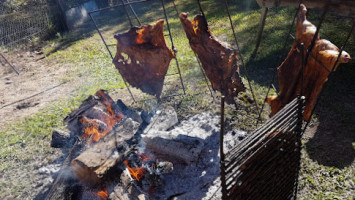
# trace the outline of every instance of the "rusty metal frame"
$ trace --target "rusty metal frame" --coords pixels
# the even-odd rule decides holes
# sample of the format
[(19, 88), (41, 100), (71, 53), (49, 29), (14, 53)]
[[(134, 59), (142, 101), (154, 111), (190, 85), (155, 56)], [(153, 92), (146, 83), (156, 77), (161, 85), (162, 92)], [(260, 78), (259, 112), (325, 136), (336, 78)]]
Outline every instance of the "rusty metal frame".
[[(284, 115), (286, 117), (290, 115), (290, 111), (291, 107), (289, 106), (293, 101), (298, 101), (297, 112), (297, 118), (294, 130), (296, 134), (297, 140), (295, 148), (297, 149), (297, 156), (300, 158), (301, 140), (302, 136), (309, 124), (310, 120), (304, 124), (303, 117), (303, 113), (305, 98), (302, 96), (304, 92), (304, 72), (309, 58), (311, 58), (318, 62), (322, 68), (328, 72), (328, 79), (333, 73), (338, 63), (344, 48), (348, 42), (351, 35), (355, 28), (355, 20), (352, 18), (352, 24), (351, 29), (348, 34), (343, 44), (339, 50), (338, 56), (331, 70), (325, 67), (323, 63), (313, 56), (311, 52), (315, 44), (316, 39), (326, 15), (328, 11), (328, 6), (326, 6), (318, 23), (316, 32), (314, 36), (308, 49), (305, 49), (304, 44), (300, 42), (291, 34), (291, 30), (294, 24), (295, 18), (294, 19), (291, 26), (284, 45), (285, 50), (289, 36), (297, 43), (297, 48), (299, 48), (301, 52), (301, 63), (302, 67), (301, 72), (299, 75), (301, 79), (301, 88), (300, 95), (295, 99), (278, 112), (274, 117), (269, 120), (261, 127), (256, 130), (247, 140), (252, 143), (256, 141), (255, 138), (260, 137), (265, 128), (270, 130), (270, 124), (277, 124), (278, 122), (274, 123), (273, 120), (278, 116)], [(224, 170), (221, 174), (222, 195), (222, 199), (234, 199), (236, 196), (231, 196), (227, 188), (223, 189), (228, 184), (226, 179), (230, 178), (228, 174), (234, 165), (231, 167), (227, 164), (226, 166), (226, 161), (230, 163), (235, 161), (235, 159), (245, 156), (245, 152), (241, 152), (234, 150), (231, 151), (224, 155), (223, 148), (222, 146), (220, 151), (221, 155), (221, 171)], [(297, 165), (297, 175), (294, 181), (293, 190), (293, 194), (287, 196), (291, 199), (297, 199), (298, 183), (298, 179), (300, 167), (300, 160), (299, 158)], [(223, 143), (223, 131), (224, 123), (221, 119), (221, 140)], [(312, 115), (319, 102), (319, 98), (317, 98), (315, 105), (312, 110), (311, 115)], [(257, 125), (258, 125), (265, 102), (264, 102), (258, 118)], [(265, 100), (268, 95), (272, 85), (272, 81), (267, 92)], [(325, 86), (319, 95), (320, 98), (325, 89)], [(231, 160), (229, 157), (233, 155), (237, 156)], [(221, 118), (225, 116), (223, 116), (224, 111), (221, 111)], [(300, 8), (300, 7), (296, 10), (296, 16)], [(223, 105), (221, 105), (221, 109), (225, 109)], [(242, 149), (237, 147), (236, 147), (236, 149)], [(241, 162), (246, 162), (244, 161), (238, 161)], [(295, 107), (292, 109), (296, 109)]]
[[(13, 71), (15, 71), (17, 75), (20, 75), (19, 71), (8, 61), (4, 55), (0, 52), (0, 57), (4, 59), (2, 60), (6, 60), (4, 61), (11, 67)], [(1, 64), (1, 60), (0, 62)]]
[[(138, 17), (132, 6), (132, 5), (146, 2), (150, 2), (154, 0), (147, 0), (135, 1), (133, 2), (129, 0), (127, 0), (127, 3), (122, 0), (121, 0), (121, 4), (116, 5), (96, 10), (88, 12), (88, 14), (95, 27), (96, 31), (98, 32), (100, 37), (106, 48), (112, 60), (114, 58), (109, 48), (109, 46), (115, 46), (115, 44), (107, 44), (99, 28), (97, 23), (92, 15), (94, 13), (96, 13), (108, 10), (113, 8), (124, 7), (125, 13), (129, 21), (131, 28), (133, 25), (132, 21), (128, 13), (127, 7), (128, 5), (134, 15), (139, 25), (141, 25), (141, 22)], [(165, 98), (184, 95), (186, 94), (186, 92), (182, 77), (179, 65), (177, 58), (175, 58), (177, 70), (179, 72), (170, 74), (166, 74), (166, 76), (179, 75), (181, 86), (182, 86), (183, 94), (174, 94), (162, 97), (160, 98)], [(173, 37), (172, 37), (169, 24), (165, 9), (164, 0), (161, 0), (162, 5), (164, 13), (164, 16), (167, 23), (167, 26), (171, 43), (172, 43), (172, 49), (176, 57), (176, 52), (177, 52), (173, 42)], [(136, 102), (136, 101), (132, 93), (128, 84), (127, 83), (123, 78), (124, 83), (127, 89), (128, 90), (133, 101)], [(174, 5), (176, 4), (173, 1)]]

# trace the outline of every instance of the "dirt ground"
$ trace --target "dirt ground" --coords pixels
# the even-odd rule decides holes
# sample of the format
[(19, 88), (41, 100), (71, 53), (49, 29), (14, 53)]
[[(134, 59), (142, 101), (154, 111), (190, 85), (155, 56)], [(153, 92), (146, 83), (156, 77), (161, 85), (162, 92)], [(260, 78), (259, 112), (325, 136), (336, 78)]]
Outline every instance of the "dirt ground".
[(45, 55), (40, 51), (19, 50), (14, 52), (2, 52), (3, 56), (16, 68), (19, 73), (19, 76), (1, 56), (0, 59), (0, 92), (0, 130), (5, 128), (6, 125), (37, 112), (41, 109), (45, 107), (50, 103), (54, 101), (69, 97), (73, 89), (70, 82), (65, 82), (63, 78), (67, 72), (66, 67), (59, 67), (51, 65), (45, 61)]

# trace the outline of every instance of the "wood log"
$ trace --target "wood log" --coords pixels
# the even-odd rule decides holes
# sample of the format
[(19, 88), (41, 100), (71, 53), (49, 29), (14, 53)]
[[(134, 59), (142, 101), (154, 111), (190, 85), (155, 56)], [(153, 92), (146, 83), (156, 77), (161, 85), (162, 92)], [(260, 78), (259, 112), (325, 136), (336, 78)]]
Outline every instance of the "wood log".
[(74, 144), (75, 140), (74, 137), (72, 137), (70, 133), (60, 130), (54, 129), (52, 132), (52, 134), (51, 147), (56, 148), (71, 148)]
[[(304, 0), (303, 3), (304, 4), (309, 8), (313, 8), (324, 9), (327, 4), (329, 5), (329, 9), (328, 11), (336, 14), (337, 15), (349, 17), (355, 17), (355, 1), (331, 0), (323, 1), (325, 0)], [(257, 3), (262, 7), (266, 7), (270, 8), (275, 7), (286, 7), (290, 6), (294, 7), (298, 7), (299, 3), (299, 1), (291, 0), (257, 0)]]
[(147, 134), (142, 136), (142, 140), (146, 143), (146, 150), (153, 153), (156, 157), (173, 162), (180, 162), (184, 163), (189, 164), (196, 161), (202, 150), (204, 146), (203, 140), (201, 138), (185, 136), (177, 131), (173, 132), (159, 131), (155, 131), (157, 132)]
[(76, 177), (83, 183), (89, 186), (99, 184), (106, 174), (109, 169), (116, 165), (116, 163), (122, 162), (137, 143), (135, 136), (139, 128), (139, 123), (136, 122), (129, 118), (123, 120), (118, 124), (104, 137), (97, 143), (90, 146), (71, 162), (71, 168)]
[(151, 118), (147, 120), (149, 123), (147, 127), (145, 128), (144, 133), (145, 134), (153, 133), (157, 131), (167, 131), (178, 123), (178, 119), (177, 114), (174, 108), (170, 106), (166, 106), (168, 107), (162, 107), (158, 108), (154, 114)]
[(144, 200), (149, 199), (147, 194), (140, 189), (139, 187), (129, 174), (128, 170), (125, 170), (121, 173), (120, 178), (120, 183), (114, 186), (114, 191), (110, 194), (109, 199), (116, 200)]
[(78, 141), (73, 145), (73, 146), (63, 164), (63, 166), (60, 171), (59, 174), (56, 179), (53, 183), (46, 197), (46, 200), (59, 200), (76, 199), (76, 196), (80, 194), (80, 190), (81, 186), (78, 183), (78, 181), (72, 173), (69, 166), (72, 160), (77, 156), (81, 149), (85, 146), (82, 142)]
[(75, 110), (71, 113), (64, 119), (64, 123), (67, 125), (67, 129), (73, 133), (79, 136), (83, 133), (83, 128), (82, 124), (79, 120), (80, 118), (85, 117), (92, 119), (97, 119), (102, 121), (106, 123), (116, 121), (120, 121), (123, 116), (120, 107), (116, 104), (105, 90), (98, 90), (94, 96), (92, 95), (82, 102), (82, 104)]

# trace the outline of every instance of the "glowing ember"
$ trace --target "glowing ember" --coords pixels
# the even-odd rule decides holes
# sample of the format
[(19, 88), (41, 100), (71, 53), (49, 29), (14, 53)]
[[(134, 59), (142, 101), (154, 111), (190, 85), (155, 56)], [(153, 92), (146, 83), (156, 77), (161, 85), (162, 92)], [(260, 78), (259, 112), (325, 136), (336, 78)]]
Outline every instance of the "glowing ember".
[(91, 119), (84, 116), (82, 116), (79, 120), (81, 124), (85, 127), (84, 133), (83, 133), (82, 137), (88, 140), (89, 143), (96, 142), (97, 142), (110, 131), (112, 130), (113, 126), (119, 122), (123, 119), (123, 115), (121, 113), (117, 113), (113, 110), (112, 105), (114, 103), (112, 99), (102, 90), (98, 90), (100, 91), (97, 91), (96, 96), (100, 97), (101, 102), (106, 108), (108, 116), (107, 118), (102, 117), (101, 119)]
[(143, 176), (145, 172), (145, 169), (142, 167), (135, 168), (131, 168), (128, 163), (128, 160), (126, 160), (122, 163), (124, 163), (129, 171), (130, 175), (134, 178), (139, 181)]
[(96, 193), (94, 193), (102, 199), (102, 200), (106, 200), (108, 196), (108, 192), (107, 189), (103, 189), (105, 190), (102, 190)]
[(137, 154), (141, 160), (142, 162), (147, 161), (151, 159), (151, 156), (146, 155), (148, 154), (143, 153), (141, 154), (137, 153)]
[[(100, 140), (100, 138), (104, 136), (108, 131), (107, 132), (103, 130), (101, 132), (100, 129), (100, 122), (97, 120), (90, 119), (85, 117), (83, 117), (78, 120), (81, 122), (81, 123), (85, 128), (84, 134), (81, 136), (90, 142), (88, 143), (96, 142)], [(111, 128), (112, 130), (112, 127)]]

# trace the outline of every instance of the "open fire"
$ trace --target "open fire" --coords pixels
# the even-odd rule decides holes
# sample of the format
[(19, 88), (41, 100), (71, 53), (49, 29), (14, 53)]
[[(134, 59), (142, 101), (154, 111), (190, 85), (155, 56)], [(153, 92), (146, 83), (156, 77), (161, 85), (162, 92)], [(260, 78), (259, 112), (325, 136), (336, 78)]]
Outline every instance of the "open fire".
[(106, 200), (109, 194), (108, 195), (108, 191), (106, 187), (105, 189), (100, 191), (94, 194), (96, 194), (99, 198), (100, 196), (101, 200)]
[(204, 188), (213, 188), (207, 196), (212, 197), (218, 188), (212, 180), (219, 180), (218, 149), (213, 149), (218, 147), (218, 126), (219, 118), (212, 115), (202, 115), (198, 117), (193, 117), (176, 128), (171, 128), (178, 123), (177, 115), (173, 108), (160, 108), (150, 113), (139, 113), (124, 105), (121, 101), (117, 102), (113, 101), (106, 91), (100, 90), (95, 94), (87, 99), (64, 120), (71, 133), (62, 135), (77, 138), (71, 147), (65, 147), (71, 149), (67, 159), (68, 169), (58, 176), (58, 180), (65, 179), (69, 171), (71, 181), (55, 181), (64, 185), (54, 185), (48, 195), (47, 199), (63, 199), (63, 190), (59, 188), (73, 187), (74, 192), (67, 194), (72, 196), (65, 199), (72, 199), (74, 195), (78, 195), (73, 199), (120, 199), (126, 200), (139, 198), (144, 199), (166, 199), (172, 196), (182, 195), (181, 199), (192, 199), (196, 196), (206, 195)]
[(112, 107), (113, 102), (112, 98), (107, 95), (103, 90), (99, 90), (95, 95), (101, 99), (100, 103), (101, 102), (104, 106), (105, 110), (103, 114), (98, 116), (97, 115), (97, 119), (91, 119), (85, 116), (80, 116), (79, 120), (84, 129), (82, 136), (84, 138), (90, 143), (95, 142), (97, 142), (110, 131), (111, 131), (114, 125), (115, 125), (122, 120), (123, 116), (121, 113), (117, 112), (114, 111)]
[(124, 163), (129, 171), (130, 175), (134, 178), (139, 181), (143, 176), (145, 172), (145, 171), (144, 167), (140, 167), (134, 168), (130, 167), (129, 164), (128, 160), (126, 160), (122, 163)]

